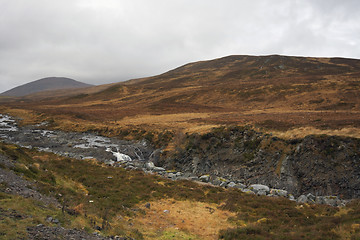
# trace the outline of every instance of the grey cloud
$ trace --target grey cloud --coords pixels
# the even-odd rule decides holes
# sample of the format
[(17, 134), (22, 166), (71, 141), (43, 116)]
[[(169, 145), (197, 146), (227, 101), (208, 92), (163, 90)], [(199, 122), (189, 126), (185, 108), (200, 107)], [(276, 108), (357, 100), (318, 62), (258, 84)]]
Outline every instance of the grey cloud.
[(63, 76), (90, 83), (99, 84), (158, 74), (188, 62), (214, 58), (234, 54), (253, 54), (257, 55), (274, 54), (313, 56), (338, 56), (360, 58), (360, 17), (358, 13), (360, 9), (360, 2), (348, 0), (339, 1), (333, 0), (276, 0), (272, 1), (262, 0), (255, 1), (245, 0), (199, 0), (195, 1), (185, 0), (154, 0), (150, 1), (142, 0), (65, 0), (59, 1), (37, 0), (0, 0), (1, 13), (0, 18), (0, 91), (4, 91), (12, 87), (47, 76)]

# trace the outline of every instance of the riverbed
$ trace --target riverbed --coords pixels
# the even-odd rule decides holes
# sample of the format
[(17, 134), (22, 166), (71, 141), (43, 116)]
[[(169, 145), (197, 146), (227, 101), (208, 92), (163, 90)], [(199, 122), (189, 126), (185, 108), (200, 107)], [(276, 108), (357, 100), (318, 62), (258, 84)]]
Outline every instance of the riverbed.
[(147, 162), (154, 150), (146, 141), (130, 141), (122, 140), (100, 136), (93, 133), (87, 133), (56, 131), (45, 129), (47, 124), (46, 122), (37, 125), (20, 127), (15, 119), (7, 115), (0, 114), (0, 137), (3, 141), (28, 148), (34, 148), (40, 151), (51, 152), (63, 156), (79, 159), (94, 159), (112, 165), (119, 163), (123, 164), (130, 162)]

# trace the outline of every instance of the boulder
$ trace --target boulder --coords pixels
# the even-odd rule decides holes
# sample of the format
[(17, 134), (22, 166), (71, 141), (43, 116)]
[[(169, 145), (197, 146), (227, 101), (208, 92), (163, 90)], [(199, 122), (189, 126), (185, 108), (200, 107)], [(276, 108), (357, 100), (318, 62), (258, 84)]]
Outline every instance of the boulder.
[(313, 194), (309, 193), (306, 195), (309, 201), (310, 202), (311, 202), (315, 203), (316, 198)]
[(268, 193), (264, 190), (258, 190), (256, 194), (259, 196), (266, 196), (267, 194)]
[(105, 164), (110, 166), (114, 166), (115, 162), (116, 161), (110, 160), (105, 160), (104, 162)]
[(307, 196), (303, 195), (302, 195), (298, 197), (297, 202), (300, 203), (308, 203), (308, 199)]
[(337, 206), (341, 205), (341, 200), (336, 196), (324, 196), (323, 198), (324, 204), (325, 204), (336, 207)]
[(169, 177), (167, 178), (176, 179), (177, 175), (173, 173), (168, 173), (167, 177), (168, 176)]
[(203, 182), (209, 182), (210, 180), (210, 176), (208, 175), (203, 175), (198, 178)]
[(225, 182), (222, 182), (220, 183), (220, 187), (225, 187), (225, 189), (228, 185), (228, 183), (224, 181)]
[(112, 152), (115, 157), (116, 158), (118, 162), (125, 162), (132, 161), (131, 157), (125, 154), (123, 154), (119, 152)]
[(270, 195), (271, 194), (275, 196), (286, 197), (288, 196), (288, 192), (286, 190), (276, 189), (271, 189), (270, 191)]
[(155, 166), (153, 162), (149, 162), (145, 163), (145, 165), (146, 169), (151, 170), (155, 168)]
[(217, 178), (213, 180), (212, 183), (214, 185), (219, 185), (223, 182), (221, 181)]
[(127, 162), (126, 161), (125, 166), (130, 166), (134, 167), (134, 163), (132, 162)]
[(288, 195), (289, 200), (294, 201), (296, 200), (294, 196), (291, 194)]
[(235, 187), (241, 189), (245, 189), (246, 187), (247, 186), (243, 184), (238, 182)]
[(186, 179), (193, 181), (198, 181), (199, 179), (199, 178), (195, 176), (191, 176)]
[(156, 172), (162, 172), (167, 170), (161, 167), (154, 167), (152, 170)]
[(228, 183), (227, 187), (236, 187), (237, 184), (233, 182), (229, 182), (231, 183)]
[(216, 179), (212, 181), (212, 184), (221, 186), (225, 187), (225, 186), (229, 181), (223, 178), (219, 177), (216, 178)]
[(256, 194), (259, 191), (264, 191), (265, 193), (269, 193), (270, 191), (269, 187), (265, 185), (259, 184), (253, 184), (249, 186), (249, 189), (255, 192)]

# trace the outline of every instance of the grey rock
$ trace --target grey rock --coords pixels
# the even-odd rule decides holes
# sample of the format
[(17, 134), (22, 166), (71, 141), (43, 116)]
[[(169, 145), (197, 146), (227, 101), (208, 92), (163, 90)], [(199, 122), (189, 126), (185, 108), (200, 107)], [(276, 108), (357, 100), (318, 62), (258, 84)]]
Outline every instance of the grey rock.
[(213, 180), (212, 183), (214, 185), (219, 185), (223, 182), (219, 179), (217, 178)]
[(176, 179), (177, 175), (173, 173), (168, 173), (167, 177), (168, 176), (169, 177), (167, 178)]
[(271, 189), (270, 192), (270, 194), (277, 196), (283, 197), (287, 197), (288, 196), (288, 192), (286, 190), (276, 189)]
[(249, 186), (249, 189), (255, 192), (256, 193), (261, 190), (262, 191), (267, 192), (265, 193), (269, 193), (270, 191), (269, 187), (265, 185), (259, 184), (253, 184)]
[(291, 194), (288, 195), (289, 200), (294, 201), (296, 201), (295, 197)]
[(146, 169), (151, 170), (155, 168), (155, 166), (153, 162), (149, 162), (145, 163), (145, 165)]
[(341, 204), (341, 200), (336, 196), (324, 196), (323, 198), (324, 204), (330, 205), (335, 207), (340, 205)]
[(229, 181), (223, 178), (218, 177), (212, 181), (212, 184), (221, 186), (222, 187), (226, 187), (226, 186)]
[(228, 185), (228, 183), (224, 181), (220, 183), (220, 187), (227, 187)]
[(125, 165), (128, 166), (134, 167), (134, 163), (132, 162), (126, 162)]
[(198, 178), (203, 182), (209, 182), (210, 180), (210, 176), (208, 175), (203, 175)]
[(134, 164), (134, 166), (140, 169), (143, 167), (143, 163), (138, 161), (135, 161)]
[(186, 179), (193, 181), (198, 181), (199, 180), (198, 177), (194, 176), (191, 176)]
[(104, 163), (110, 166), (114, 166), (115, 162), (116, 161), (110, 160), (105, 160)]
[(161, 167), (154, 167), (152, 170), (156, 172), (161, 172), (166, 171), (166, 169)]
[(304, 195), (300, 195), (297, 200), (298, 203), (307, 203), (308, 202), (308, 198)]
[(256, 194), (260, 196), (266, 196), (267, 194), (268, 193), (264, 190), (258, 190)]
[(245, 187), (247, 186), (241, 183), (237, 183), (235, 186), (235, 188), (243, 189), (247, 188)]
[(230, 188), (236, 187), (237, 184), (233, 182), (229, 182), (231, 183), (228, 183), (227, 187), (232, 187)]
[(313, 194), (309, 193), (306, 195), (309, 201), (311, 202), (315, 202), (316, 198)]

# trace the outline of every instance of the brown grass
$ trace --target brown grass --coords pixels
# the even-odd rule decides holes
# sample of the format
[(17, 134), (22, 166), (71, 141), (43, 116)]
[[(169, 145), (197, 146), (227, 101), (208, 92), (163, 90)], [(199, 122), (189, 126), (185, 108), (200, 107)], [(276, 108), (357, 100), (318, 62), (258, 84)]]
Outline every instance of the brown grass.
[(313, 127), (302, 127), (300, 128), (292, 129), (284, 132), (276, 131), (273, 132), (274, 134), (275, 135), (285, 139), (300, 138), (302, 138), (308, 135), (324, 135), (322, 134), (328, 135), (345, 136), (349, 137), (360, 138), (360, 128), (352, 128), (332, 129), (324, 130), (315, 128)]
[[(146, 214), (136, 219), (137, 224), (142, 228), (145, 239), (156, 239), (160, 232), (162, 232), (172, 228), (177, 230), (195, 235), (202, 239), (217, 239), (219, 230), (233, 227), (236, 226), (228, 221), (229, 217), (233, 217), (237, 214), (227, 211), (218, 209), (219, 205), (192, 201), (176, 201), (172, 199), (162, 199), (162, 200), (151, 202), (151, 208), (149, 209), (144, 208)], [(164, 213), (164, 210), (168, 210), (168, 213)]]

